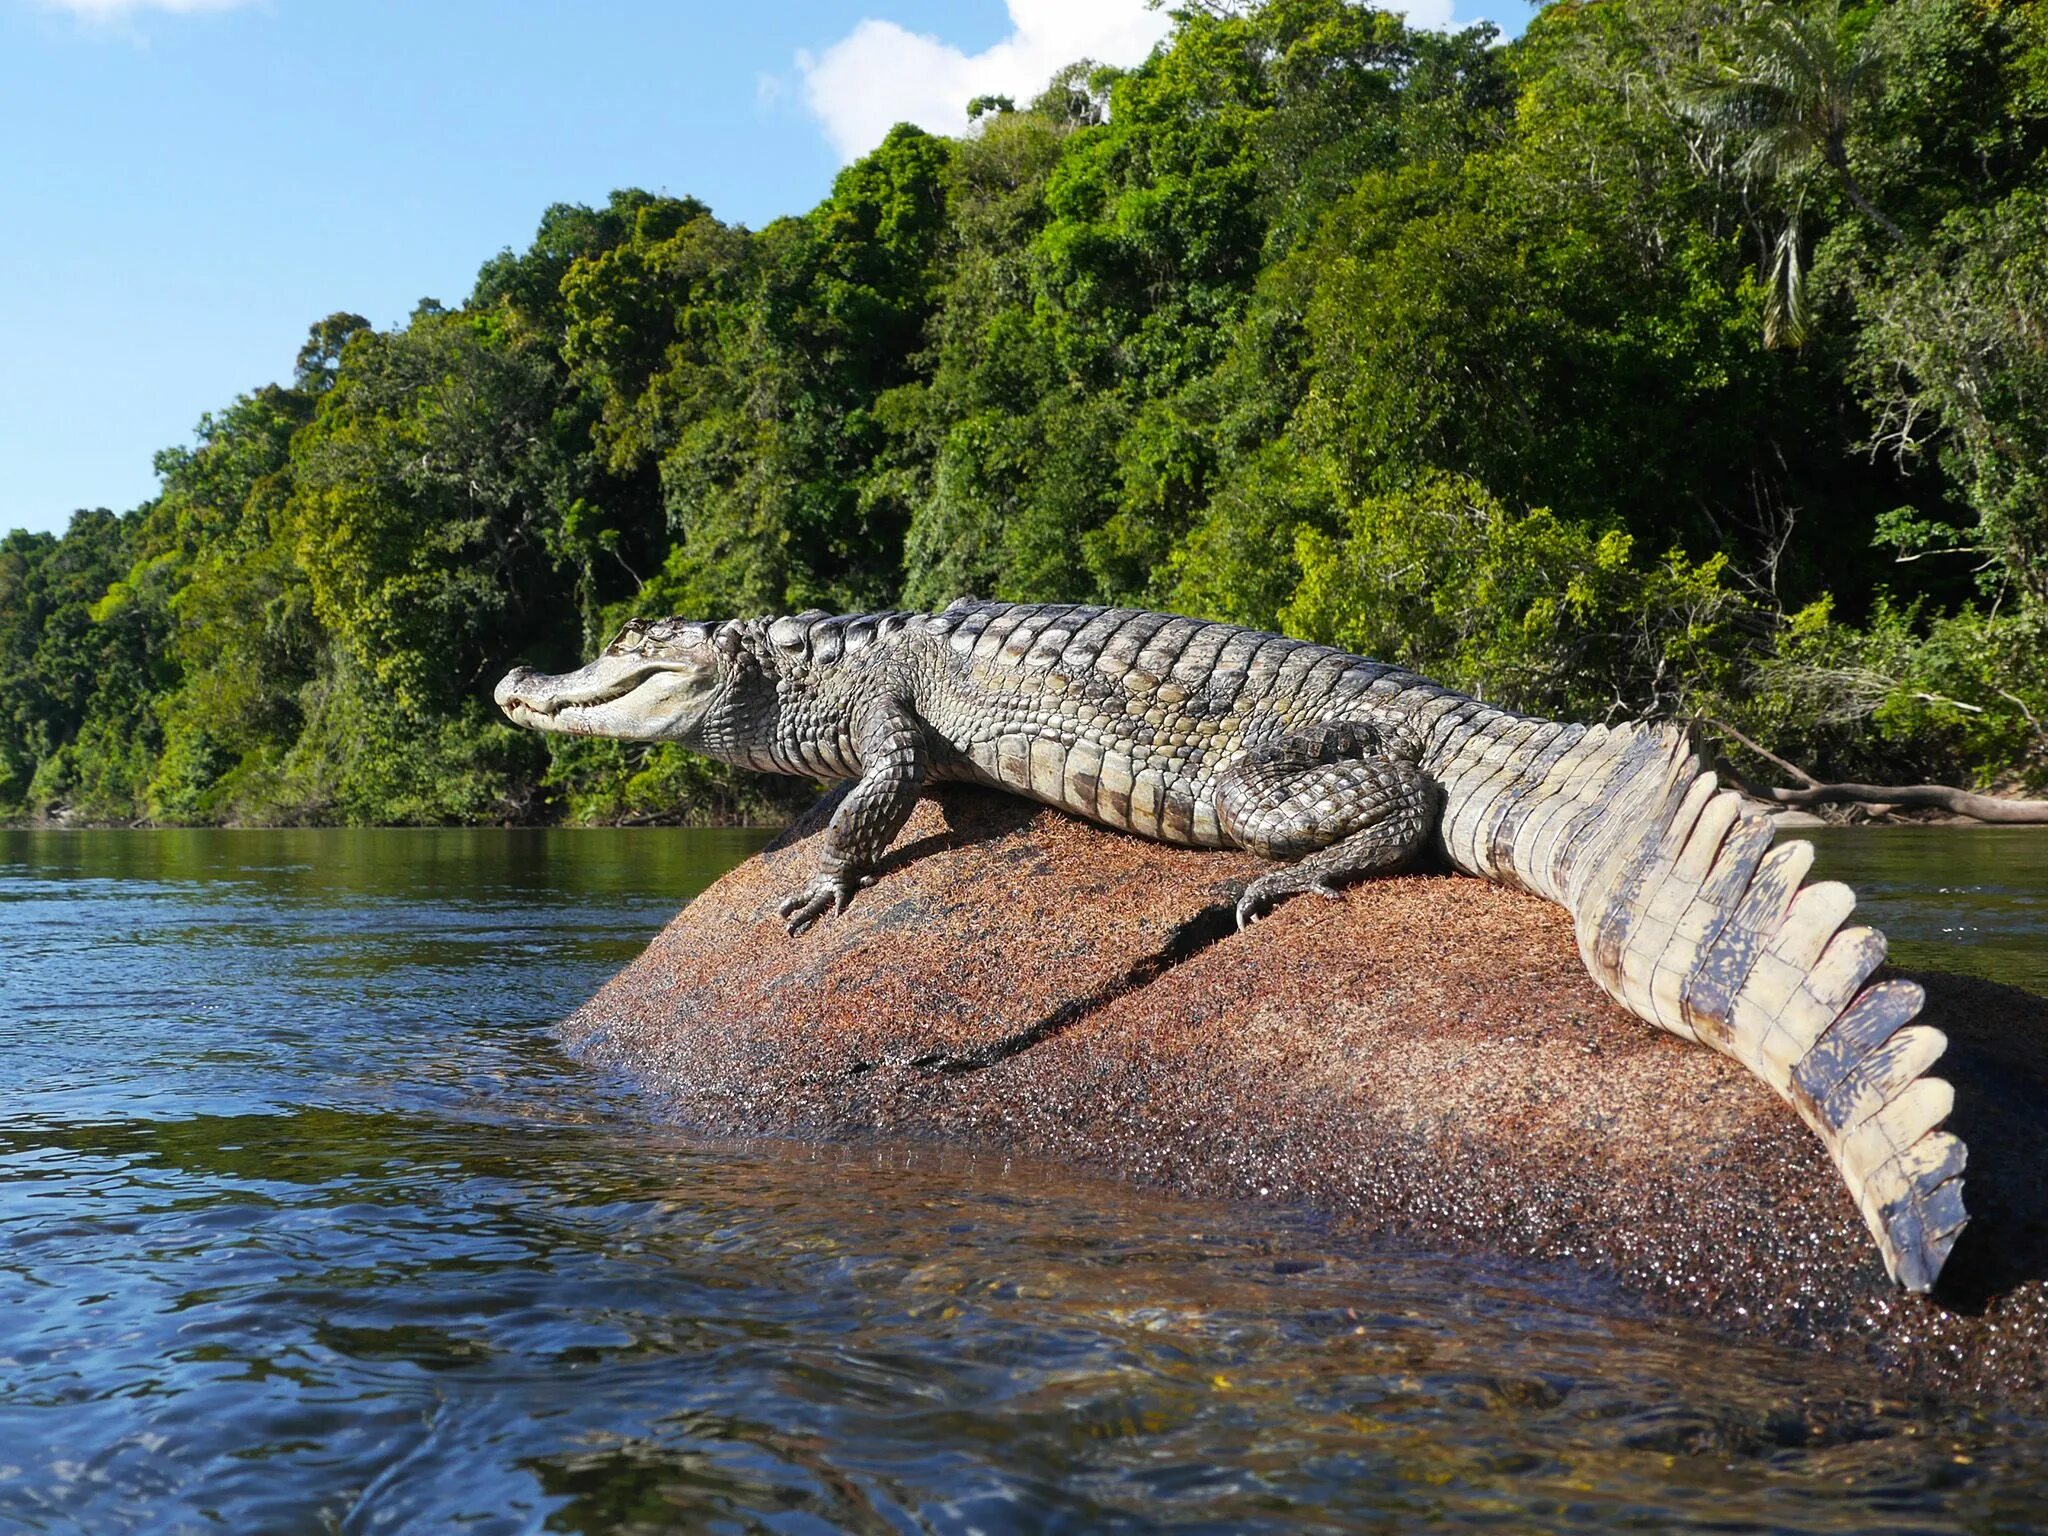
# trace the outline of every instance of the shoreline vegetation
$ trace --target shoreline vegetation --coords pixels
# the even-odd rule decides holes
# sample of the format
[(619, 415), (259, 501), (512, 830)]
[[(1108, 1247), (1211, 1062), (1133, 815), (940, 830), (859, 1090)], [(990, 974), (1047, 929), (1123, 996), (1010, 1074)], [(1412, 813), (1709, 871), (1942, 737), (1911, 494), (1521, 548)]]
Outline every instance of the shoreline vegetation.
[(1480, 697), (1551, 717), (1700, 719), (1746, 786), (1794, 802), (1832, 786), (1931, 785), (2039, 797), (2048, 778), (2048, 8), (2009, 0), (1560, 0), (1505, 46), (1489, 26), (1438, 35), (1342, 0), (1272, 0), (1245, 9), (1190, 3), (1153, 59), (1127, 72), (1074, 65), (1028, 103), (984, 97), (959, 139), (898, 126), (810, 211), (747, 230), (692, 199), (621, 190), (602, 207), (553, 206), (526, 251), (497, 254), (459, 305), (427, 299), (395, 330), (337, 313), (313, 325), (291, 380), (252, 389), (156, 458), (161, 494), (131, 511), (80, 510), (66, 532), (0, 539), (0, 821), (54, 825), (783, 823), (812, 793), (670, 749), (522, 734), (497, 720), (488, 687), (513, 659), (565, 670), (631, 616), (935, 606), (957, 595), (1142, 604), (1286, 631), (1406, 665)]
[[(1761, 791), (1737, 778), (1728, 781), (1756, 811), (1771, 816), (1784, 828), (1925, 826), (1981, 827), (2048, 827), (2048, 801), (1976, 795), (1946, 786), (1815, 785), (1798, 789)], [(456, 825), (505, 830), (551, 826), (592, 829), (659, 827), (682, 830), (754, 829), (763, 831), (788, 829), (832, 786), (805, 779), (785, 780), (789, 794), (750, 813), (723, 813), (702, 805), (680, 805), (666, 810), (579, 821), (469, 822)], [(198, 823), (165, 823), (142, 818), (128, 820), (82, 819), (61, 808), (44, 816), (0, 818), (0, 831), (135, 831), (191, 829), (264, 831), (327, 827), (376, 826), (392, 829), (446, 830), (451, 823), (402, 823), (233, 820)], [(1949, 798), (1983, 802), (1974, 812), (1949, 808)]]

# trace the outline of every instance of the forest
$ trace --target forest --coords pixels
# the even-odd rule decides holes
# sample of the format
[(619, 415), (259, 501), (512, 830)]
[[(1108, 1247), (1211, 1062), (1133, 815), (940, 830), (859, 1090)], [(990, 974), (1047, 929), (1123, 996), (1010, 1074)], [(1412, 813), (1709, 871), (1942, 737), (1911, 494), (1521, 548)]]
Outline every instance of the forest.
[(1520, 709), (1583, 719), (1688, 718), (1741, 775), (1783, 779), (1763, 751), (1821, 776), (2037, 790), (2048, 778), (2048, 9), (2032, 0), (1556, 0), (1512, 43), (1485, 25), (1447, 36), (1344, 0), (1187, 5), (1150, 61), (1123, 72), (1077, 62), (1031, 101), (980, 98), (958, 139), (899, 126), (813, 209), (749, 230), (695, 200), (619, 190), (601, 207), (551, 206), (527, 249), (491, 256), (459, 305), (426, 300), (395, 330), (340, 312), (313, 323), (292, 377), (231, 400), (155, 461), (161, 493), (133, 510), (79, 510), (62, 536), (14, 532), (0, 542), (0, 818), (86, 824), (530, 823), (774, 818), (803, 793), (669, 748), (535, 736), (501, 723), (489, 687), (509, 662), (578, 665), (628, 616), (938, 606), (957, 594), (1151, 605), (1329, 640)]

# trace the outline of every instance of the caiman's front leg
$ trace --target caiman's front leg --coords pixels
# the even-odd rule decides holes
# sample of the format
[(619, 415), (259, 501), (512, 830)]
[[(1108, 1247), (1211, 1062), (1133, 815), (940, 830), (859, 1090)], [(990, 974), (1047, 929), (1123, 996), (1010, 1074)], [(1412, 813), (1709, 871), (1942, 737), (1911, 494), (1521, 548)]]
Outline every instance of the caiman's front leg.
[(827, 828), (819, 871), (806, 888), (783, 901), (778, 909), (792, 935), (800, 934), (827, 911), (842, 912), (855, 891), (873, 882), (870, 871), (893, 840), (914, 806), (925, 778), (928, 756), (925, 725), (904, 703), (888, 698), (868, 707), (859, 723), (857, 745), (862, 775), (837, 808)]
[(1263, 857), (1293, 861), (1249, 883), (1236, 909), (1240, 927), (1258, 918), (1285, 896), (1311, 891), (1334, 897), (1337, 882), (1401, 867), (1411, 859), (1432, 831), (1442, 806), (1441, 790), (1415, 766), (1414, 753), (1368, 724), (1338, 721), (1247, 752), (1219, 774), (1216, 801), (1219, 826), (1237, 845)]

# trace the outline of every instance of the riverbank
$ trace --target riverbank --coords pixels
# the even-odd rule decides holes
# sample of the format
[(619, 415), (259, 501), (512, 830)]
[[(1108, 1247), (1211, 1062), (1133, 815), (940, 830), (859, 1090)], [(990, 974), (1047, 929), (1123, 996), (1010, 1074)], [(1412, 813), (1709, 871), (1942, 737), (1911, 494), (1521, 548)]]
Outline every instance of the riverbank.
[(1970, 1226), (1933, 1300), (1896, 1293), (1822, 1150), (1784, 1106), (1730, 1061), (1652, 1030), (1622, 1013), (1585, 978), (1563, 914), (1541, 901), (1459, 877), (1417, 876), (1361, 883), (1335, 902), (1297, 900), (1244, 934), (1229, 919), (1236, 887), (1260, 866), (1240, 854), (1183, 852), (1116, 836), (1006, 797), (945, 790), (921, 803), (878, 882), (841, 917), (791, 942), (772, 911), (815, 861), (818, 812), (710, 889), (564, 1027), (581, 1052), (639, 1074), (684, 1124), (720, 1133), (922, 1137), (1014, 1150), (1190, 1194), (1310, 1207), (1349, 1229), (1581, 1267), (1666, 1314), (1865, 1361), (1883, 1382), (1972, 1397), (2048, 1397), (2048, 1135), (2037, 1110), (2048, 1087), (2048, 1001), (2006, 986), (1930, 974), (1927, 1016), (1953, 1040), (1942, 1069), (1959, 1091), (1952, 1126), (1971, 1147)]
[(793, 824), (799, 813), (724, 813), (685, 807), (671, 813), (646, 813), (610, 818), (505, 820), (482, 822), (434, 822), (412, 823), (301, 820), (201, 822), (75, 818), (63, 815), (0, 819), (0, 831), (186, 831), (459, 830), (611, 830), (641, 828), (660, 828), (694, 830), (781, 830)]
[[(178, 822), (147, 819), (115, 820), (73, 816), (63, 810), (32, 817), (0, 817), (0, 830), (269, 830), (380, 827), (613, 828), (658, 827), (702, 829), (762, 828), (779, 830), (791, 826), (801, 817), (805, 791), (800, 781), (764, 779), (776, 792), (769, 803), (735, 810), (726, 807), (683, 804), (672, 810), (605, 817), (510, 818), (484, 822), (387, 823), (293, 818), (273, 821), (239, 819), (221, 822)], [(1902, 810), (1859, 805), (1831, 807), (1824, 813), (1752, 799), (1745, 802), (1785, 829), (1918, 826), (1982, 827), (1983, 821), (1938, 810)]]

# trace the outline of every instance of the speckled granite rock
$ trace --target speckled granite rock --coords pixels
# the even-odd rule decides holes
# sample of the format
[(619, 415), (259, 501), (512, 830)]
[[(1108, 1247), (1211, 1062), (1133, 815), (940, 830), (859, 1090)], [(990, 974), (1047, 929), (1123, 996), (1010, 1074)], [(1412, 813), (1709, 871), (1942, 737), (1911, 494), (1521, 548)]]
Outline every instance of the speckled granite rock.
[(639, 1074), (685, 1122), (709, 1131), (947, 1137), (1066, 1161), (1195, 1194), (1308, 1204), (1356, 1229), (1582, 1265), (1655, 1306), (1738, 1332), (1865, 1355), (1900, 1384), (2048, 1401), (2048, 1002), (2006, 987), (1929, 974), (1927, 1019), (1950, 1033), (1955, 1129), (1971, 1147), (1970, 1226), (1932, 1300), (1895, 1292), (1833, 1168), (1791, 1112), (1733, 1062), (1647, 1027), (1610, 1003), (1582, 972), (1565, 914), (1540, 900), (1458, 876), (1416, 876), (1361, 883), (1336, 901), (1299, 898), (1245, 934), (1233, 931), (1237, 885), (1262, 866), (1245, 855), (1171, 850), (993, 794), (945, 789), (920, 804), (878, 881), (842, 916), (792, 941), (773, 910), (809, 873), (823, 808), (703, 894), (563, 1028), (573, 1047)]

